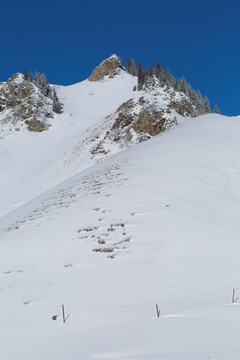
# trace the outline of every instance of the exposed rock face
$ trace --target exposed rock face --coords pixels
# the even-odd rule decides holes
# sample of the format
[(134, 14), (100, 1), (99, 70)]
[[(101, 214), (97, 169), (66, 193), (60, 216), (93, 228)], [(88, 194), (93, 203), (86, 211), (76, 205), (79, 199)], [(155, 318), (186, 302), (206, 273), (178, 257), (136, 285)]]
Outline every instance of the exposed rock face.
[(186, 116), (193, 117), (198, 115), (196, 110), (187, 99), (183, 99), (179, 101), (172, 101), (169, 106), (171, 110), (172, 109), (175, 110), (177, 113), (183, 116)]
[(152, 137), (157, 135), (164, 131), (169, 129), (177, 124), (176, 114), (192, 117), (200, 115), (200, 110), (191, 104), (190, 100), (183, 92), (176, 92), (173, 88), (163, 87), (156, 84), (145, 88), (144, 87), (143, 91), (133, 92), (133, 98), (121, 104), (114, 114), (110, 114), (107, 118), (103, 129), (99, 129), (94, 139), (89, 139), (92, 144), (90, 151), (94, 159), (99, 159), (106, 156), (118, 148), (128, 147), (134, 144), (147, 140)]
[(135, 142), (140, 142), (158, 134), (176, 124), (176, 119), (169, 109), (161, 108), (157, 102), (152, 99), (148, 99), (143, 96), (136, 101), (132, 99), (124, 103), (117, 109), (116, 113), (117, 115), (114, 123), (106, 137), (112, 137), (114, 141), (130, 141), (134, 139)]
[(140, 115), (138, 119), (134, 125), (133, 128), (136, 132), (137, 133), (145, 133), (154, 136), (158, 135), (162, 131), (166, 130), (167, 126), (167, 121), (164, 117), (164, 112), (155, 110), (151, 111), (145, 110)]
[(88, 79), (90, 81), (98, 81), (102, 79), (106, 76), (109, 75), (109, 77), (114, 77), (114, 75), (117, 75), (122, 68), (123, 70), (123, 66), (121, 62), (120, 58), (115, 55), (112, 55), (111, 57), (105, 60), (99, 65), (94, 69), (92, 73)]
[(102, 132), (97, 135), (98, 140), (96, 140), (90, 151), (93, 157), (101, 157), (105, 156), (111, 152), (112, 144), (114, 143), (121, 148), (122, 147), (127, 147), (146, 140), (172, 127), (177, 123), (174, 111), (164, 104), (159, 103), (159, 98), (153, 94), (146, 94), (144, 95), (140, 93), (140, 97), (135, 99), (131, 99), (119, 106), (115, 113), (109, 116), (106, 121), (110, 125), (105, 133)]
[(19, 131), (19, 126), (25, 126), (30, 131), (40, 132), (48, 129), (50, 125), (48, 119), (53, 117), (53, 113), (51, 109), (52, 104), (52, 100), (45, 97), (34, 84), (28, 81), (25, 81), (22, 74), (15, 74), (5, 83), (0, 83), (0, 124), (6, 127), (7, 125), (11, 131), (13, 127)]

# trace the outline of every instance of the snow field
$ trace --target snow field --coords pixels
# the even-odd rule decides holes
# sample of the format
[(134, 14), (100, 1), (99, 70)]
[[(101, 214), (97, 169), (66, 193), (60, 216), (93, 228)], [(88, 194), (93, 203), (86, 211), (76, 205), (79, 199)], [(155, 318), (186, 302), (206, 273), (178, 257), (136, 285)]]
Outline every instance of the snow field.
[[(20, 359), (72, 359), (145, 359), (183, 360), (190, 359), (238, 359), (239, 301), (231, 305), (232, 289), (236, 287), (236, 299), (239, 295), (240, 205), (239, 175), (240, 171), (239, 118), (210, 115), (184, 121), (179, 117), (179, 125), (165, 133), (130, 149), (125, 150), (96, 163), (85, 156), (81, 158), (81, 148), (72, 162), (66, 162), (91, 128), (123, 101), (128, 99), (133, 87), (132, 78), (117, 78), (110, 82), (94, 84), (86, 82), (59, 90), (67, 113), (51, 129), (47, 135), (26, 134), (15, 139), (7, 136), (0, 149), (3, 174), (1, 181), (0, 255), (0, 293), (1, 297), (0, 322), (1, 354), (4, 360)], [(67, 321), (62, 323), (61, 304), (65, 304)], [(156, 316), (155, 303), (159, 304), (160, 318)], [(93, 96), (98, 98), (93, 107)], [(51, 320), (57, 314), (57, 320)]]

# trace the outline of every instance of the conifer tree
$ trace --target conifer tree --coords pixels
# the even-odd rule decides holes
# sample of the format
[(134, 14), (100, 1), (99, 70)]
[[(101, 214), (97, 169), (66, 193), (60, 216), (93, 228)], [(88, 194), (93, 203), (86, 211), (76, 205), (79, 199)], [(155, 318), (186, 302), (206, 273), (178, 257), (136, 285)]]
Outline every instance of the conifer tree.
[(132, 59), (131, 68), (131, 73), (134, 77), (135, 76), (137, 75), (137, 71), (136, 66), (134, 59)]
[(28, 80), (28, 70), (26, 69), (24, 73), (24, 80)]
[(191, 99), (192, 89), (190, 83), (187, 83), (187, 89), (186, 94), (189, 98), (190, 99)]
[(51, 91), (50, 86), (44, 73), (42, 73), (39, 78), (39, 87), (44, 96), (49, 96)]
[(180, 91), (184, 93), (186, 93), (187, 89), (187, 85), (186, 81), (184, 77), (182, 77), (182, 79), (180, 81)]
[[(195, 105), (196, 105), (197, 109), (204, 113), (208, 111), (205, 110), (204, 100), (201, 94), (200, 90), (198, 90), (197, 93)], [(206, 105), (207, 107), (209, 106), (207, 105)]]
[(144, 76), (142, 68), (142, 65), (140, 61), (138, 64), (138, 89), (139, 90), (141, 90), (143, 88), (144, 82)]
[(173, 87), (175, 91), (178, 91), (179, 89), (178, 83), (178, 79), (174, 78), (174, 82)]
[(210, 113), (211, 111), (211, 109), (209, 101), (207, 97), (208, 96), (205, 96), (203, 106), (204, 104), (204, 109), (205, 113)]
[(168, 67), (166, 70), (166, 84), (169, 85), (170, 77), (170, 71)]
[(155, 67), (155, 74), (157, 79), (160, 80), (160, 77), (162, 69), (161, 65), (159, 61), (157, 61)]
[(62, 109), (62, 107), (57, 96), (55, 89), (53, 91), (53, 101), (52, 110), (57, 113), (61, 113)]
[(149, 70), (149, 77), (153, 77), (154, 73), (154, 71), (151, 64), (150, 64), (148, 68)]
[(213, 112), (217, 114), (221, 114), (221, 113), (217, 105), (215, 105)]
[(198, 103), (202, 105), (203, 103), (203, 98), (199, 89), (197, 92), (197, 101), (200, 102)]
[(197, 98), (198, 100), (198, 98), (196, 90), (193, 90), (191, 94), (191, 100), (193, 104), (193, 105), (197, 106), (198, 102)]
[(36, 86), (39, 86), (39, 75), (37, 71), (35, 71), (34, 80), (33, 81)]
[(132, 62), (130, 58), (128, 58), (127, 61), (127, 71), (130, 75), (131, 74), (131, 70)]
[(33, 74), (31, 69), (29, 72), (29, 81), (32, 82), (33, 82)]

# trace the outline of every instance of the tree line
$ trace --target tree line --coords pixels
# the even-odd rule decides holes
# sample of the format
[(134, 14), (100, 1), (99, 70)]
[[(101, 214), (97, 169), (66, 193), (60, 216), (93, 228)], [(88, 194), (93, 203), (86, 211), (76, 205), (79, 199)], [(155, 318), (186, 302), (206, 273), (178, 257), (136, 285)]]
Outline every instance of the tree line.
[[(210, 103), (207, 96), (203, 97), (200, 91), (194, 90), (188, 82), (183, 77), (179, 79), (173, 76), (170, 72), (168, 68), (162, 68), (162, 67), (159, 61), (157, 61), (154, 68), (150, 65), (144, 69), (139, 61), (137, 67), (133, 59), (128, 58), (127, 63), (127, 72), (133, 76), (137, 76), (138, 80), (137, 87), (134, 87), (134, 89), (139, 91), (149, 87), (157, 85), (163, 87), (172, 88), (176, 91), (182, 92), (189, 98), (191, 102), (200, 112), (205, 113), (211, 113), (211, 108)], [(219, 107), (215, 105), (213, 112), (220, 114)]]
[(57, 113), (61, 113), (62, 111), (62, 106), (57, 96), (55, 88), (52, 88), (46, 77), (44, 73), (41, 74), (36, 71), (34, 77), (31, 69), (28, 73), (28, 70), (25, 70), (24, 75), (24, 80), (29, 81), (36, 85), (44, 96), (51, 98), (53, 100), (52, 109), (53, 111)]

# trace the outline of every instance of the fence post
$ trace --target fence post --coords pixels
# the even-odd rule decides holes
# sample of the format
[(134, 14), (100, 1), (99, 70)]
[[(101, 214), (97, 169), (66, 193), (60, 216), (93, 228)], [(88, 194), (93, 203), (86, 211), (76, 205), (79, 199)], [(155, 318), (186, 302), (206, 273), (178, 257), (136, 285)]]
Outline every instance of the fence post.
[(156, 310), (158, 319), (160, 315), (160, 311), (158, 307), (158, 304), (156, 304)]
[(235, 301), (235, 289), (233, 289), (232, 298), (232, 303), (236, 302)]
[(62, 305), (62, 314), (63, 318), (63, 322), (64, 324), (66, 320), (65, 317), (65, 312), (64, 305)]

